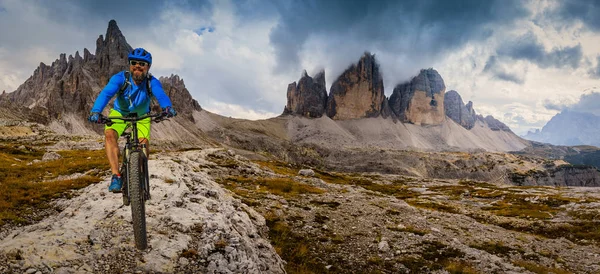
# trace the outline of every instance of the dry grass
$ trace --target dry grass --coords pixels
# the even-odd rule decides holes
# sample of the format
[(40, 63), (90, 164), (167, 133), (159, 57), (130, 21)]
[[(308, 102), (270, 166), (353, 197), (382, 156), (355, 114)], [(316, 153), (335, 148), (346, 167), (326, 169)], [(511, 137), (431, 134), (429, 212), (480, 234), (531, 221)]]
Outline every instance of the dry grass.
[(195, 249), (186, 249), (181, 252), (180, 257), (188, 258), (189, 259), (193, 259), (197, 257), (198, 255), (198, 251)]
[(478, 249), (483, 250), (491, 254), (502, 256), (508, 256), (512, 253), (524, 254), (523, 250), (510, 247), (506, 245), (502, 242), (485, 242), (480, 244), (475, 244), (469, 245), (470, 247)]
[(412, 206), (430, 210), (440, 211), (450, 213), (459, 214), (460, 210), (454, 206), (446, 203), (444, 203), (437, 201), (433, 201), (425, 199), (415, 198), (417, 199), (413, 198), (411, 199), (407, 199), (406, 202)]
[(291, 228), (275, 214), (272, 212), (267, 212), (264, 217), (269, 228), (269, 237), (276, 251), (287, 263), (285, 268), (288, 273), (321, 273), (325, 268), (323, 264), (318, 262), (316, 258), (310, 253), (310, 247), (315, 245), (314, 241), (318, 239), (313, 239), (307, 238), (293, 232)]
[(454, 274), (460, 274), (458, 273), (467, 274), (475, 274), (480, 273), (470, 264), (462, 260), (452, 260), (450, 261), (449, 261), (445, 267), (445, 268), (449, 273)]
[(550, 219), (558, 213), (558, 212), (564, 210), (559, 207), (576, 200), (571, 198), (567, 198), (557, 195), (551, 195), (547, 196), (539, 195), (523, 195), (508, 193), (503, 196), (501, 201), (497, 201), (494, 205), (487, 208), (486, 209), (500, 216), (515, 217), (535, 219)]
[[(448, 246), (440, 242), (434, 241), (424, 241), (421, 246), (422, 250), (419, 257), (404, 257), (397, 260), (410, 270), (410, 273), (428, 273), (434, 270), (446, 269), (447, 270), (454, 269), (455, 271), (450, 273), (470, 273), (468, 272), (457, 272), (459, 267), (456, 262), (466, 254), (457, 249)], [(466, 264), (461, 264), (464, 269), (468, 269)]]
[(41, 160), (44, 151), (28, 148), (21, 149), (13, 147), (1, 146), (0, 158), (0, 225), (10, 222), (26, 223), (33, 210), (38, 209), (44, 209), (49, 207), (48, 202), (56, 198), (68, 196), (70, 190), (82, 188), (94, 183), (101, 181), (100, 172), (93, 172), (75, 179), (65, 180), (55, 180), (62, 175), (70, 175), (76, 173), (85, 173), (91, 170), (96, 169), (101, 171), (109, 168), (104, 151), (85, 151), (81, 150), (75, 151), (63, 151), (57, 152), (63, 157), (57, 160), (32, 163), (33, 160)]
[(293, 165), (282, 162), (276, 161), (255, 161), (255, 163), (259, 164), (261, 167), (269, 169), (278, 174), (288, 176), (294, 176), (298, 175), (300, 168)]
[(409, 186), (405, 183), (415, 180), (411, 178), (400, 179), (387, 183), (377, 183), (372, 181), (372, 179), (379, 179), (378, 176), (365, 176), (357, 174), (350, 174), (336, 173), (321, 171), (316, 171), (318, 177), (326, 182), (334, 184), (347, 185), (356, 185), (372, 191), (387, 195), (395, 196), (396, 198), (401, 199), (414, 198), (420, 196), (420, 193), (409, 190)]

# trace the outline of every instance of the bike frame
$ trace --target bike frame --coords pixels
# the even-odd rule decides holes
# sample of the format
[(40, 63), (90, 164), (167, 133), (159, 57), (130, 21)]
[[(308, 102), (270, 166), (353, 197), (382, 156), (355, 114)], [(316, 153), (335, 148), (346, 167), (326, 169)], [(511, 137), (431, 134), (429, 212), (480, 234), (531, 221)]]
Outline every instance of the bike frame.
[(147, 118), (151, 118), (153, 122), (158, 123), (166, 118), (161, 114), (149, 114), (138, 117), (135, 113), (133, 113), (127, 116), (110, 116), (105, 118), (114, 123), (114, 120), (119, 120), (125, 122), (130, 122), (130, 132), (125, 132), (122, 136), (127, 141), (123, 149), (123, 157), (121, 163), (120, 173), (124, 176), (124, 184), (122, 189), (124, 204), (128, 206), (129, 196), (129, 190), (130, 174), (128, 170), (129, 157), (132, 151), (142, 151), (144, 175), (144, 179), (141, 187), (144, 191), (143, 197), (145, 202), (151, 198), (149, 184), (148, 159), (148, 153), (146, 145), (139, 142), (137, 127), (137, 122)]

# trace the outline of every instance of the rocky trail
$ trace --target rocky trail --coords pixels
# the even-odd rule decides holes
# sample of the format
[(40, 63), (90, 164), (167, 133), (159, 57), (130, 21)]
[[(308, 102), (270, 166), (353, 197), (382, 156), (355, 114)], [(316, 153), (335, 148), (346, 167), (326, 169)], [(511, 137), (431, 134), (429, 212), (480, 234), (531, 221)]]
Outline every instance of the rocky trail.
[(108, 180), (85, 188), (74, 199), (57, 201), (56, 206), (62, 210), (59, 214), (48, 217), (36, 224), (16, 229), (4, 234), (0, 243), (0, 273), (7, 273), (222, 273), (283, 273), (283, 262), (265, 238), (266, 227), (264, 218), (219, 187), (210, 177), (195, 167), (203, 163), (203, 156), (208, 150), (180, 153), (175, 157), (169, 154), (152, 157), (148, 164), (152, 174), (150, 182), (152, 199), (146, 205), (147, 224), (149, 239), (149, 251), (137, 251), (134, 246), (130, 207), (123, 206), (121, 195), (107, 192)]
[(598, 223), (600, 212), (600, 189), (575, 187), (522, 187), (465, 180), (437, 179), (373, 173), (339, 173), (320, 170), (308, 170), (283, 162), (250, 160), (222, 147), (180, 152), (157, 153), (150, 158), (152, 197), (146, 208), (150, 249), (142, 252), (134, 248), (130, 208), (122, 206), (121, 196), (107, 192), (108, 179), (79, 190), (75, 198), (55, 201), (59, 211), (32, 225), (15, 228), (0, 234), (0, 273), (342, 273), (596, 273), (600, 271), (600, 233)]

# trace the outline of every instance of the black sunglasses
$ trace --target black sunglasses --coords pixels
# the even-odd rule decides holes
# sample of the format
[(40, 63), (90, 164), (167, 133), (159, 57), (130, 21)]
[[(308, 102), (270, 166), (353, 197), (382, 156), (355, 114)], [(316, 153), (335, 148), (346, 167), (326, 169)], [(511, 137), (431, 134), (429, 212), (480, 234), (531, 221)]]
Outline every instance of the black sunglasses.
[(129, 62), (130, 64), (130, 65), (134, 66), (138, 65), (142, 67), (144, 67), (148, 65), (148, 63), (147, 62), (139, 61), (133, 61), (133, 60)]

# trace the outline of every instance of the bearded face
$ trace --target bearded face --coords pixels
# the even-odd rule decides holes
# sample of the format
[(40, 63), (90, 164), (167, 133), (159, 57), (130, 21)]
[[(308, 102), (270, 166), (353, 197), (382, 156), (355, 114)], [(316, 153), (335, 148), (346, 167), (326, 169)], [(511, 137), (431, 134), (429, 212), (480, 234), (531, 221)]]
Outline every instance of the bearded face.
[(149, 68), (151, 66), (147, 63), (142, 61), (132, 60), (130, 62), (130, 69), (129, 69), (132, 74), (132, 77), (134, 81), (138, 83), (142, 81), (147, 77)]

